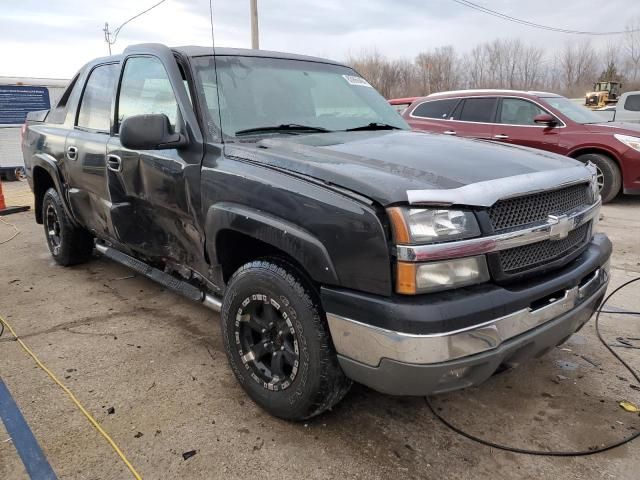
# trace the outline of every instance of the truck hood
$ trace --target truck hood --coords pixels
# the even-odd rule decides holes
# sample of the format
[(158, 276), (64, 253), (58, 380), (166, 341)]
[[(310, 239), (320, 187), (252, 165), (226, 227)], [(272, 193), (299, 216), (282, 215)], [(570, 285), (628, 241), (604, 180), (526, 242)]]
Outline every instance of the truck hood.
[(504, 145), (482, 140), (465, 139), (425, 132), (392, 130), (368, 132), (342, 132), (289, 136), (265, 139), (253, 144), (234, 143), (225, 145), (225, 155), (262, 163), (309, 177), (350, 190), (368, 197), (385, 206), (396, 203), (408, 202), (407, 190), (436, 190), (460, 188), (474, 183), (539, 172), (571, 168), (581, 164), (566, 157), (524, 147)]

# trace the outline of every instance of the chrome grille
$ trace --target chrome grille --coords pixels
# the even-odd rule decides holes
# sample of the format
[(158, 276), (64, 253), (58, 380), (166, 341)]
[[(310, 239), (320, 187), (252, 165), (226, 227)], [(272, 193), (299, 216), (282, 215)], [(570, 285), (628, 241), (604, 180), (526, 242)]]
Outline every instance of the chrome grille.
[(572, 253), (582, 246), (588, 238), (591, 222), (589, 222), (569, 232), (567, 237), (561, 240), (549, 240), (510, 249), (499, 252), (499, 259), (502, 271), (508, 274), (514, 274), (537, 267), (561, 258)]
[(552, 191), (547, 191), (525, 196), (497, 201), (489, 210), (489, 215), (491, 223), (495, 232), (501, 232), (519, 228), (527, 225), (546, 222), (549, 215), (555, 215), (564, 214), (589, 203), (589, 184), (579, 184)]

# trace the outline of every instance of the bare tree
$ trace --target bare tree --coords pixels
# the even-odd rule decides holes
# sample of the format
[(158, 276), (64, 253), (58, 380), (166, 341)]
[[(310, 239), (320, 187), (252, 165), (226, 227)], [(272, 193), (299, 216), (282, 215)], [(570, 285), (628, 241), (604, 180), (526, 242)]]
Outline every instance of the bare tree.
[(461, 61), (455, 50), (452, 46), (437, 47), (431, 51), (420, 53), (416, 58), (415, 63), (420, 81), (421, 93), (428, 94), (435, 92), (450, 90), (460, 87), (461, 73)]
[(581, 96), (593, 87), (593, 82), (600, 79), (599, 74), (611, 80), (624, 79), (626, 90), (640, 89), (640, 16), (628, 24), (623, 43), (610, 43), (598, 51), (594, 47), (589, 40), (568, 42), (556, 55), (547, 54), (544, 49), (536, 45), (526, 44), (520, 39), (498, 39), (478, 45), (464, 55), (459, 55), (452, 46), (442, 46), (423, 51), (412, 61), (405, 59), (388, 59), (373, 48), (352, 57), (347, 61), (387, 98), (424, 95), (434, 92), (464, 88), (497, 88), (552, 91), (572, 97)]
[(627, 56), (625, 64), (627, 77), (633, 84), (635, 88), (640, 88), (640, 17), (636, 17), (628, 22), (624, 39), (624, 45)]
[(469, 88), (483, 88), (487, 83), (487, 71), (485, 50), (483, 45), (478, 45), (471, 50), (471, 52), (464, 57), (464, 69), (466, 73), (466, 83)]
[(589, 40), (585, 40), (577, 43), (567, 43), (558, 56), (558, 60), (564, 85), (564, 93), (570, 96), (582, 96), (586, 90), (590, 90), (597, 74), (598, 66), (598, 61), (596, 52)]

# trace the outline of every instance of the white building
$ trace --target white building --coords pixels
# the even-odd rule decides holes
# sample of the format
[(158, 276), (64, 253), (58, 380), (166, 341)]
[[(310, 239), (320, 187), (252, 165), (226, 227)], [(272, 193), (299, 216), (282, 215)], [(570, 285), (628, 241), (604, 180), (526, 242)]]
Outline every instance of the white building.
[(10, 179), (14, 178), (18, 170), (24, 167), (20, 143), (20, 134), (21, 128), (29, 111), (46, 110), (56, 105), (69, 80), (61, 79), (14, 77), (0, 77), (0, 172)]

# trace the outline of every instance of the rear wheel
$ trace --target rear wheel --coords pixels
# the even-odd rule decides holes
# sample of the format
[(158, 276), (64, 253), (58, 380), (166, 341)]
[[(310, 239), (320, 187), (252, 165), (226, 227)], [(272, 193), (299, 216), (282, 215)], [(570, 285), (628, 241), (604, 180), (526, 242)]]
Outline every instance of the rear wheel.
[(91, 256), (93, 249), (93, 238), (90, 233), (80, 227), (73, 225), (65, 211), (58, 193), (53, 187), (45, 191), (42, 210), (44, 230), (49, 249), (56, 263), (65, 266), (69, 266), (87, 261)]
[(301, 272), (291, 265), (281, 260), (269, 259), (244, 264), (231, 278), (224, 299), (221, 313), (223, 339), (229, 362), (238, 381), (253, 400), (272, 415), (289, 420), (303, 420), (317, 415), (330, 408), (343, 398), (351, 384), (340, 368), (330, 336), (327, 323), (314, 290)]
[(576, 159), (586, 164), (590, 162), (595, 165), (597, 172), (597, 179), (603, 204), (611, 201), (620, 192), (622, 184), (622, 176), (619, 168), (616, 162), (606, 155), (593, 153), (578, 156)]
[(23, 167), (18, 167), (7, 172), (7, 180), (10, 181), (22, 181), (26, 180), (26, 175)]

